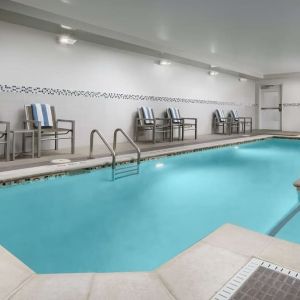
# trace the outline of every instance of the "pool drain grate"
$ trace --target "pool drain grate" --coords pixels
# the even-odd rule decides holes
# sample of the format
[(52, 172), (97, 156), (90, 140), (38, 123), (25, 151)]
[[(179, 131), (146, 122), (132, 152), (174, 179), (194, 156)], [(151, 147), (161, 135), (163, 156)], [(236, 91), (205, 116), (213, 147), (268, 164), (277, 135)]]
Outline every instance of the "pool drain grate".
[(233, 300), (248, 299), (255, 299), (259, 300), (264, 299), (277, 300), (288, 299), (293, 300), (300, 299), (300, 274), (296, 272), (280, 266), (256, 258), (252, 258), (249, 263), (245, 266), (229, 281), (225, 285), (211, 300), (225, 300), (229, 299)]
[(50, 161), (52, 164), (62, 164), (69, 163), (72, 161), (69, 159), (54, 159)]

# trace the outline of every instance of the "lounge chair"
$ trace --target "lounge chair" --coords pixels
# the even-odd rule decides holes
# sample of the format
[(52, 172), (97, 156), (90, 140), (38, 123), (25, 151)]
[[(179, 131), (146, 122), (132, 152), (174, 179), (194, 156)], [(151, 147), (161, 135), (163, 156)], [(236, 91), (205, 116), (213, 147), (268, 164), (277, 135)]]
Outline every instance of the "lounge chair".
[(194, 135), (195, 141), (197, 138), (197, 118), (193, 118), (181, 117), (179, 109), (172, 107), (171, 107), (167, 109), (167, 117), (171, 119), (172, 121), (172, 139), (173, 141), (174, 130), (178, 128), (178, 139), (184, 140), (184, 135), (185, 131), (194, 131)]
[(217, 109), (213, 114), (213, 131), (215, 134), (219, 134), (220, 133), (220, 127), (222, 131), (221, 132), (223, 134), (232, 134), (234, 128), (236, 129), (236, 133), (239, 133), (239, 122), (235, 121), (228, 117), (226, 117), (224, 111), (222, 110)]
[(231, 110), (229, 114), (231, 119), (235, 121), (235, 122), (239, 122), (240, 126), (239, 126), (243, 133), (246, 133), (246, 126), (250, 127), (249, 128), (250, 134), (252, 131), (252, 118), (250, 117), (240, 117), (237, 110)]
[[(41, 157), (41, 145), (43, 141), (55, 141), (55, 150), (58, 150), (58, 141), (61, 140), (71, 139), (71, 153), (74, 154), (75, 152), (75, 121), (71, 120), (60, 119), (56, 119), (55, 107), (45, 104), (33, 104), (31, 105), (25, 105), (25, 116), (26, 120), (24, 123), (25, 128), (29, 130), (35, 130), (37, 138), (37, 157)], [(25, 151), (26, 138), (30, 138), (30, 136), (24, 134), (23, 145), (23, 151)], [(59, 127), (60, 123), (67, 123), (70, 125), (69, 128)]]
[(163, 135), (163, 141), (167, 137), (168, 133), (170, 137), (170, 142), (172, 138), (172, 134), (171, 132), (172, 128), (171, 123), (171, 119), (165, 118), (155, 118), (155, 116), (152, 108), (147, 107), (143, 106), (143, 107), (138, 108), (137, 114), (135, 122), (135, 141), (139, 142), (138, 141), (140, 133), (148, 132), (152, 132), (152, 142), (156, 144), (156, 138), (158, 133), (164, 134)]
[(10, 122), (0, 121), (0, 145), (4, 145), (4, 155), (6, 160), (9, 161), (10, 157)]

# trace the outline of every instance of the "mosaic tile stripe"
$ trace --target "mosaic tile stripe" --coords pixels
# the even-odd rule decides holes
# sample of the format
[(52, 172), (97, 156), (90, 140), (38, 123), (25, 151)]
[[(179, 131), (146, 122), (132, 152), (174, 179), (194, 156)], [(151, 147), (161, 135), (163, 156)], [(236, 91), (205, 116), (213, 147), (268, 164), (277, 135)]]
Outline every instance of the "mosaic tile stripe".
[(0, 92), (6, 93), (27, 94), (40, 95), (63, 96), (81, 97), (92, 98), (99, 98), (113, 100), (127, 100), (144, 101), (167, 102), (173, 102), (194, 103), (198, 104), (219, 105), (236, 106), (255, 107), (255, 104), (249, 105), (245, 105), (244, 103), (220, 101), (205, 99), (184, 98), (151, 96), (143, 95), (129, 94), (108, 92), (92, 91), (77, 90), (61, 89), (47, 88), (26, 86), (8, 85), (0, 85)]
[(300, 102), (296, 102), (294, 103), (286, 103), (282, 104), (282, 106), (287, 107), (300, 107)]

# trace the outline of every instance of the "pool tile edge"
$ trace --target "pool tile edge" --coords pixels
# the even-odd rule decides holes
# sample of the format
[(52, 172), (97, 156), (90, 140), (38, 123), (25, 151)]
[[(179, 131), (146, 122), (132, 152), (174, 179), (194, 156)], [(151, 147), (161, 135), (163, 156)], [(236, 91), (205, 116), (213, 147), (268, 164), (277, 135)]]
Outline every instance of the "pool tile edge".
[[(9, 171), (0, 172), (0, 186), (3, 186), (17, 184), (56, 177), (73, 174), (77, 172), (87, 172), (92, 170), (111, 166), (111, 158), (108, 157), (101, 158), (81, 161), (62, 164), (20, 169)], [(160, 158), (166, 156), (170, 156), (184, 154), (193, 152), (204, 151), (212, 149), (226, 147), (258, 141), (276, 137), (273, 135), (263, 135), (259, 136), (254, 136), (234, 138), (229, 140), (216, 141), (170, 148), (158, 150), (154, 150), (142, 152), (141, 160), (143, 161)], [(133, 162), (135, 158), (133, 154), (126, 154), (118, 156), (118, 164)]]

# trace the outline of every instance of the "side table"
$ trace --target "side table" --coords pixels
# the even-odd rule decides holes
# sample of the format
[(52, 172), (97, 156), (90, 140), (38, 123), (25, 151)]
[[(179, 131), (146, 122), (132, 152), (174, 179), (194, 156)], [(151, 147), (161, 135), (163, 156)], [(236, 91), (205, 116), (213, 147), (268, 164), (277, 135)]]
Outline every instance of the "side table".
[(31, 136), (31, 155), (33, 159), (34, 157), (34, 148), (35, 130), (22, 129), (20, 130), (15, 130), (11, 131), (12, 137), (12, 160), (15, 160), (16, 152), (15, 154), (16, 139), (16, 135), (19, 134), (30, 134)]

